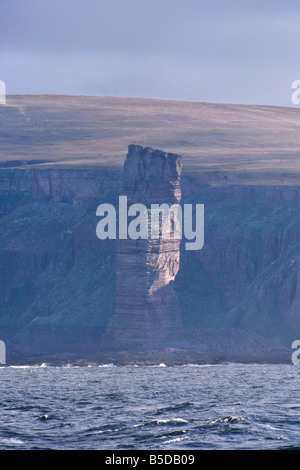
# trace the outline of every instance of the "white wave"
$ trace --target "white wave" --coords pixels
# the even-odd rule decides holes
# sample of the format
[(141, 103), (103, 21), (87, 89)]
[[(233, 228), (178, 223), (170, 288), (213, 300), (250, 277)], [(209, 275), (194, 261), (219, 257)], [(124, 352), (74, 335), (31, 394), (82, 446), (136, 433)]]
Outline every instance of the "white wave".
[(280, 431), (280, 428), (279, 428), (272, 426), (269, 424), (258, 423), (259, 426), (264, 428), (267, 429), (273, 430), (276, 431)]
[(195, 367), (199, 368), (216, 367), (220, 367), (225, 365), (223, 364), (199, 364), (187, 363), (189, 364), (184, 364), (183, 367)]
[(180, 442), (185, 439), (187, 438), (185, 437), (176, 437), (178, 438), (171, 439), (163, 442), (163, 444), (171, 444), (176, 442)]
[(11, 444), (20, 445), (24, 444), (24, 441), (20, 440), (22, 439), (14, 438), (4, 438), (0, 440), (1, 443), (6, 444)]
[(13, 366), (8, 366), (9, 368), (18, 369), (24, 369), (37, 368), (40, 366), (36, 365), (11, 365)]
[(188, 422), (187, 420), (180, 418), (175, 418), (171, 419), (162, 419), (156, 420), (156, 423), (159, 424), (177, 423), (187, 424)]

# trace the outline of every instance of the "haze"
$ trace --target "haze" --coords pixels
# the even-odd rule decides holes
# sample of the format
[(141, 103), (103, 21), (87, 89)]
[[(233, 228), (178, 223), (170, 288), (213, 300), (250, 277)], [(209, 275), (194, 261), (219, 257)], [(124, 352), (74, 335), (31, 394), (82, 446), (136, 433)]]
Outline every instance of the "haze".
[(7, 94), (56, 94), (135, 97), (220, 103), (276, 105), (293, 107), (291, 100), (291, 83), (299, 78), (298, 57), (300, 3), (296, 0), (155, 0), (43, 0), (0, 0), (0, 52), (1, 64), (0, 79), (6, 81)]

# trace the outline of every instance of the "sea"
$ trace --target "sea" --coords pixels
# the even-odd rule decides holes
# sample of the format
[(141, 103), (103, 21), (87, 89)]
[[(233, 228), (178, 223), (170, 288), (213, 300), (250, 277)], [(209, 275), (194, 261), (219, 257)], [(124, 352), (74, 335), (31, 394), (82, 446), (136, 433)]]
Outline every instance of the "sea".
[(0, 368), (0, 449), (35, 450), (173, 450), (261, 450), (300, 449), (300, 367), (292, 364), (229, 364), (167, 366), (163, 364), (118, 366), (111, 364), (84, 366), (52, 366), (45, 364), (33, 366), (5, 366)]

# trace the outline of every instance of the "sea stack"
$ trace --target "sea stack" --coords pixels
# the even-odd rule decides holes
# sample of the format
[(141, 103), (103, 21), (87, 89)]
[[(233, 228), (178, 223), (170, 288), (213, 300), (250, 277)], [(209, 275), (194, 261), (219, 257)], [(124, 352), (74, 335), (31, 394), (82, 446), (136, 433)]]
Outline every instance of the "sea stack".
[[(108, 326), (103, 338), (103, 347), (108, 349), (139, 350), (148, 349), (154, 347), (165, 347), (173, 344), (182, 336), (182, 325), (178, 307), (177, 295), (173, 287), (173, 282), (179, 269), (180, 255), (180, 239), (174, 239), (171, 232), (171, 237), (167, 239), (159, 238), (117, 240), (116, 267), (116, 310)], [(129, 145), (123, 172), (123, 190), (122, 194), (127, 196), (128, 206), (139, 202), (149, 208), (153, 204), (178, 204), (181, 198), (180, 177), (182, 166), (182, 160), (179, 155), (168, 153), (150, 148), (137, 145)]]

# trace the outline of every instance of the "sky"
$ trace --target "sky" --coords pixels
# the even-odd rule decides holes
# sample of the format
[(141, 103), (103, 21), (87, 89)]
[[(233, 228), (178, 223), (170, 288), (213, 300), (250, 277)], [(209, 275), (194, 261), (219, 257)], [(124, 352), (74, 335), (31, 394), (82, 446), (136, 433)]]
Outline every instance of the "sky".
[(300, 0), (0, 0), (0, 80), (5, 81), (7, 94), (55, 94), (136, 97), (219, 103), (276, 105), (294, 107), (291, 98), (293, 81), (300, 80)]

